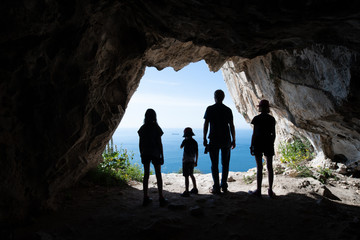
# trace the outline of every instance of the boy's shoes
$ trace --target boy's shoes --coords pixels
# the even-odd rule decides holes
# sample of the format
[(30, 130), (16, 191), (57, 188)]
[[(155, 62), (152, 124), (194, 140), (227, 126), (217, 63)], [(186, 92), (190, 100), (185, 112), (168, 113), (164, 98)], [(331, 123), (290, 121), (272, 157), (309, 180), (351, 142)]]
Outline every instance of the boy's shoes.
[(225, 193), (229, 192), (228, 191), (228, 189), (226, 188), (222, 188), (222, 192)]
[(159, 203), (160, 207), (162, 207), (166, 206), (169, 202), (166, 198), (162, 197), (159, 198)]
[(141, 205), (145, 206), (149, 205), (152, 201), (152, 199), (148, 197), (144, 197), (143, 202), (143, 204)]
[(184, 197), (190, 197), (190, 195), (189, 191), (185, 191), (179, 196)]
[(194, 189), (191, 189), (190, 193), (193, 194), (198, 194), (198, 189), (196, 188), (192, 188)]
[(248, 193), (253, 196), (259, 197), (260, 199), (262, 197), (261, 192), (258, 190), (254, 190), (256, 191), (249, 191)]

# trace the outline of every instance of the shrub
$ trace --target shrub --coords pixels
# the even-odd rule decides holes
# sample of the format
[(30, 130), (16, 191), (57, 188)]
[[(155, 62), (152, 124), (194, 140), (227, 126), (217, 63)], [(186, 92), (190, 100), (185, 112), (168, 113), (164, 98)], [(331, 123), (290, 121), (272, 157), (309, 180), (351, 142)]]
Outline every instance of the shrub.
[(313, 159), (313, 148), (310, 142), (306, 139), (302, 139), (295, 137), (292, 142), (284, 143), (280, 144), (279, 149), (281, 156), (280, 161), (288, 165), (292, 169), (296, 170), (296, 177), (314, 177), (313, 173), (310, 168), (305, 165), (307, 161)]
[(103, 160), (96, 168), (89, 172), (88, 176), (95, 182), (98, 184), (107, 186), (112, 185), (121, 185), (126, 183), (131, 180), (142, 181), (143, 177), (143, 172), (142, 167), (138, 164), (131, 164), (134, 155), (131, 151), (130, 153), (125, 149), (121, 148), (118, 150), (117, 146), (113, 144), (112, 138), (110, 142), (107, 146), (103, 154), (102, 153)]
[(312, 146), (308, 139), (302, 140), (299, 138), (295, 137), (292, 142), (288, 143), (284, 143), (280, 144), (279, 149), (279, 151), (281, 155), (280, 161), (289, 165), (291, 168), (296, 169), (297, 166), (307, 160), (312, 160), (313, 156)]

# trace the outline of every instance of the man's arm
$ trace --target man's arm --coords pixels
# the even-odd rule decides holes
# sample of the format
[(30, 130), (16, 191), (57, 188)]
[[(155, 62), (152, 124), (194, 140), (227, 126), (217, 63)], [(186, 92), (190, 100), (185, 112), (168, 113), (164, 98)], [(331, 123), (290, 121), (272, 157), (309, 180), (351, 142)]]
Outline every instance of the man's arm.
[(206, 146), (207, 146), (207, 136), (209, 124), (209, 120), (205, 119), (204, 125), (203, 128), (203, 145)]
[(232, 120), (230, 123), (230, 130), (232, 138), (232, 141), (231, 144), (233, 150), (236, 146), (235, 130), (235, 128)]

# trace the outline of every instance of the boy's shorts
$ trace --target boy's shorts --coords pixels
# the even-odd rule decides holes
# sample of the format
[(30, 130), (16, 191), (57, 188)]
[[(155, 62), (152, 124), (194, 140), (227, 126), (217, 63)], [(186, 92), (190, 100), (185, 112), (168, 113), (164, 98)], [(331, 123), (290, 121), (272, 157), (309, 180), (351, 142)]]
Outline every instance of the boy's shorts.
[(163, 159), (159, 158), (149, 155), (142, 155), (141, 158), (142, 165), (143, 164), (149, 163), (148, 164), (151, 162), (154, 164), (152, 165), (163, 165), (164, 162)]
[(255, 146), (254, 149), (255, 156), (259, 156), (262, 157), (263, 155), (267, 157), (271, 157), (275, 155), (274, 148), (274, 146), (272, 145), (270, 146)]
[(185, 177), (193, 175), (194, 167), (194, 162), (183, 162), (183, 176)]

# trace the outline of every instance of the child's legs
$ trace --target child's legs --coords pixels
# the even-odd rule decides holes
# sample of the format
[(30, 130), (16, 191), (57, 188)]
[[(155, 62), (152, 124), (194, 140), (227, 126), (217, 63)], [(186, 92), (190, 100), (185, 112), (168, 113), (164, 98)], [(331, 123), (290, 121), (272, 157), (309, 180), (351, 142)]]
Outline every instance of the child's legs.
[(190, 175), (190, 176), (192, 180), (193, 186), (193, 188), (197, 189), (195, 188), (197, 188), (196, 183), (196, 182), (195, 178), (193, 174)]
[(262, 173), (263, 169), (262, 160), (262, 155), (257, 155), (255, 156), (257, 167), (257, 190), (261, 191), (262, 179)]
[(155, 171), (157, 182), (158, 189), (159, 195), (159, 197), (163, 197), (162, 190), (163, 190), (162, 187), (162, 181), (161, 170), (161, 166), (160, 164), (156, 164), (155, 166), (154, 164)]
[(147, 197), (148, 197), (148, 184), (150, 169), (150, 162), (144, 162), (144, 171), (143, 184), (143, 188), (144, 198)]
[(266, 158), (268, 173), (269, 185), (269, 189), (273, 190), (272, 189), (274, 175), (273, 170), (273, 166), (272, 162), (273, 160), (273, 156), (266, 156)]
[(189, 176), (187, 176), (189, 175), (185, 176), (185, 185), (186, 191), (189, 191)]

